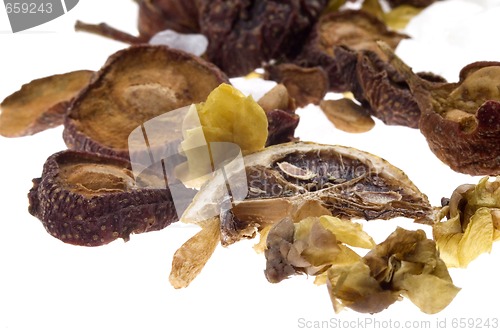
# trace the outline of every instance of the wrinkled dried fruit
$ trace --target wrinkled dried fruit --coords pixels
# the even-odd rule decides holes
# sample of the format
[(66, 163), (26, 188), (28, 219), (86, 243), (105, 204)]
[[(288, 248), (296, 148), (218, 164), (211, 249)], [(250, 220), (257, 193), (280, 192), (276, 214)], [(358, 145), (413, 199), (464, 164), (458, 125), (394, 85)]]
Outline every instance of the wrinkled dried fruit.
[(359, 51), (371, 51), (375, 53), (383, 59), (385, 56), (379, 49), (376, 42), (382, 40), (394, 48), (398, 45), (400, 41), (409, 36), (388, 30), (384, 23), (368, 13), (363, 11), (345, 10), (346, 11), (335, 12), (322, 16), (315, 26), (310, 38), (304, 48), (302, 53), (299, 57), (301, 62), (308, 67), (320, 66), (327, 72), (331, 91), (338, 92), (350, 91), (352, 79), (351, 76), (356, 73), (352, 70), (353, 63), (356, 59), (356, 55), (347, 59), (338, 58), (337, 52), (337, 48), (344, 46), (355, 53)]
[(202, 224), (202, 229), (182, 245), (175, 253), (173, 257), (171, 272), (169, 278), (170, 283), (177, 289), (187, 287), (199, 274), (211, 256), (219, 243), (220, 235), (220, 222), (217, 218), (213, 218)]
[(94, 246), (106, 244), (118, 238), (128, 240), (131, 233), (140, 233), (162, 229), (178, 219), (169, 189), (154, 189), (159, 181), (165, 181), (152, 175), (142, 177), (141, 190), (137, 187), (129, 164), (125, 160), (68, 150), (53, 155), (47, 159), (41, 178), (33, 179), (33, 187), (29, 193), (29, 212), (41, 220), (45, 228), (50, 234), (64, 242), (77, 245)]
[(465, 267), (482, 253), (487, 253), (491, 251), (493, 242), (499, 239), (500, 227), (500, 178), (490, 182), (486, 176), (476, 185), (461, 185), (453, 192), (448, 205), (443, 208), (440, 216), (447, 216), (448, 220), (433, 224), (433, 234), (443, 259), (449, 267)]
[[(221, 215), (222, 227), (229, 227), (231, 231), (223, 232), (222, 244), (226, 245), (253, 234), (259, 228), (297, 214), (306, 201), (315, 201), (334, 216), (345, 218), (386, 219), (401, 216), (417, 219), (426, 223), (433, 213), (426, 196), (419, 191), (403, 172), (379, 157), (352, 148), (299, 142), (273, 146), (245, 157), (244, 161), (248, 191), (246, 197), (243, 201), (235, 203), (232, 210), (233, 216), (226, 220)], [(204, 185), (182, 217), (182, 221), (195, 223), (220, 214), (222, 203), (225, 198), (226, 181), (231, 182), (233, 176), (241, 176), (238, 172), (232, 173), (227, 170), (223, 175), (220, 171), (208, 182)], [(298, 176), (293, 168), (303, 169)], [(283, 171), (283, 163), (286, 163), (288, 171)], [(303, 173), (308, 174), (305, 180)]]
[(362, 107), (355, 103), (350, 99), (344, 99), (346, 98), (338, 100), (325, 100), (320, 103), (321, 110), (324, 112), (327, 117), (335, 126), (337, 128), (346, 132), (353, 133), (360, 133), (369, 131), (374, 127), (375, 123), (368, 112)]
[(500, 62), (478, 62), (468, 65), (461, 70), (459, 83), (437, 83), (424, 80), (412, 72), (410, 68), (385, 45), (381, 44), (381, 48), (390, 56), (391, 64), (401, 73), (408, 84), (421, 111), (420, 130), (426, 138), (430, 148), (435, 155), (455, 171), (472, 175), (500, 175), (500, 91), (498, 87), (500, 83)]
[(313, 25), (317, 20), (326, 4), (326, 0), (283, 1), (255, 0), (237, 0), (231, 1), (217, 0), (215, 1), (202, 1), (199, 7), (199, 22), (201, 31), (209, 40), (209, 46), (207, 52), (207, 57), (231, 77), (238, 76), (243, 76), (273, 59), (294, 58), (300, 51)]
[(73, 149), (94, 152), (128, 158), (128, 137), (134, 129), (150, 119), (180, 107), (204, 101), (212, 90), (222, 83), (227, 82), (227, 77), (215, 66), (197, 57), (161, 46), (149, 46), (144, 45), (127, 48), (112, 55), (90, 84), (73, 103), (65, 123), (64, 138), (67, 145)]
[(424, 312), (430, 314), (436, 313), (444, 309), (453, 299), (460, 289), (454, 285), (444, 263), (440, 258), (434, 241), (426, 238), (425, 232), (421, 230), (409, 231), (398, 227), (386, 240), (376, 246), (360, 261), (349, 265), (334, 265), (327, 271), (329, 292), (336, 312), (340, 311), (344, 306), (360, 312), (375, 313), (383, 310), (396, 301), (402, 295), (408, 298)]
[(65, 114), (71, 101), (82, 89), (88, 85), (93, 73), (92, 71), (81, 70), (53, 76), (38, 79), (22, 86), (20, 90), (7, 97), (0, 105), (0, 135), (8, 137), (15, 137), (31, 135), (47, 129), (61, 125), (64, 121)]

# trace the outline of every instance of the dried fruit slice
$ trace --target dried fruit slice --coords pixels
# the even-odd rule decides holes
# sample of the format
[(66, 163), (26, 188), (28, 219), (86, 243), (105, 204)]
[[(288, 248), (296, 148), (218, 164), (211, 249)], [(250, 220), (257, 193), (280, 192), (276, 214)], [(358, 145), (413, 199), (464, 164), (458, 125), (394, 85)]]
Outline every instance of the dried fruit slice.
[(357, 133), (366, 132), (370, 130), (374, 127), (375, 123), (368, 112), (362, 107), (355, 103), (350, 99), (345, 98), (338, 100), (325, 100), (320, 103), (321, 110), (324, 112), (327, 117), (335, 126), (337, 128), (346, 132), (353, 133)]
[(142, 176), (141, 189), (137, 188), (129, 163), (124, 160), (68, 150), (52, 155), (45, 163), (42, 176), (33, 180), (33, 187), (29, 193), (29, 212), (40, 220), (50, 234), (64, 242), (77, 245), (94, 246), (106, 244), (118, 238), (128, 240), (131, 233), (140, 233), (162, 229), (178, 219), (169, 189), (156, 189), (158, 182), (165, 182), (153, 176)]
[(0, 105), (0, 135), (7, 137), (15, 137), (31, 135), (50, 128), (58, 126), (62, 124), (69, 105), (71, 101), (82, 89), (88, 85), (93, 74), (93, 71), (81, 70), (53, 76), (37, 79), (27, 84), (23, 85), (21, 89), (6, 98)]
[(439, 83), (426, 81), (413, 73), (411, 69), (401, 60), (393, 52), (387, 45), (381, 44), (381, 48), (389, 55), (391, 63), (404, 77), (410, 88), (421, 110), (420, 130), (426, 138), (430, 148), (435, 155), (455, 171), (472, 175), (500, 175), (500, 91), (498, 87), (500, 83), (500, 62), (477, 62), (467, 65), (461, 70), (459, 83)]
[[(222, 83), (227, 82), (227, 78), (217, 67), (199, 58), (180, 51), (161, 46), (152, 46), (142, 45), (128, 48), (113, 54), (91, 83), (73, 103), (65, 123), (64, 139), (69, 148), (128, 158), (128, 137), (132, 131), (146, 121), (174, 109), (204, 101), (212, 90)], [(167, 132), (173, 128), (166, 128)]]
[[(262, 151), (246, 156), (244, 160), (248, 192), (246, 198), (240, 202), (233, 202), (232, 214), (221, 214), (222, 243), (227, 245), (246, 236), (252, 236), (258, 228), (298, 214), (305, 201), (317, 201), (319, 206), (327, 210), (334, 216), (345, 218), (384, 219), (400, 216), (418, 219), (423, 222), (429, 221), (433, 213), (426, 196), (420, 192), (402, 171), (377, 156), (348, 147), (324, 145), (313, 143), (298, 142), (271, 146)], [(184, 214), (182, 220), (186, 222), (196, 223), (220, 214), (223, 201), (227, 200), (226, 183), (233, 182), (233, 174), (228, 170), (218, 173), (204, 185)], [(240, 174), (235, 171), (234, 179), (241, 179)]]

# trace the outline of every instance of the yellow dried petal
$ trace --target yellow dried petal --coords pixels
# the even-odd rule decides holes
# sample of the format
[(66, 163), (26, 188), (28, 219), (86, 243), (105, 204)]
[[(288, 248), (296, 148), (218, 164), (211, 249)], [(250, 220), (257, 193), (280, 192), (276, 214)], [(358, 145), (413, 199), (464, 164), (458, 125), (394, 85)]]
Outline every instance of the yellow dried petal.
[(232, 86), (228, 84), (223, 83), (209, 94), (205, 103), (198, 106), (198, 113), (205, 135), (207, 142), (229, 142), (236, 143), (241, 149), (243, 154), (247, 154), (264, 149), (268, 134), (268, 126), (267, 117), (261, 106), (250, 96), (246, 96)]
[(267, 239), (267, 236), (273, 225), (266, 225), (259, 233), (260, 235), (259, 242), (253, 246), (254, 250), (259, 254), (263, 254), (267, 247), (266, 243)]
[(428, 274), (420, 274), (418, 275), (407, 275), (402, 281), (401, 287), (406, 290), (405, 295), (426, 314), (434, 314), (439, 312), (445, 308), (454, 298), (461, 289), (455, 286), (451, 281), (442, 279), (434, 275)]
[(169, 277), (169, 281), (175, 289), (187, 287), (199, 274), (215, 250), (220, 240), (220, 221), (218, 217), (208, 220), (200, 225), (204, 227), (196, 234), (183, 244), (174, 254), (172, 264), (172, 269)]
[(458, 253), (460, 242), (463, 236), (461, 232), (456, 234), (447, 234), (436, 238), (436, 244), (439, 249), (440, 253), (440, 258), (445, 262), (447, 267), (460, 267), (460, 262), (458, 258)]
[(321, 216), (319, 219), (321, 224), (327, 229), (334, 233), (337, 238), (337, 240), (348, 245), (354, 246), (360, 248), (371, 249), (375, 246), (375, 242), (367, 233), (363, 231), (361, 224), (357, 223), (347, 220), (343, 220), (335, 217), (329, 216)]
[(458, 254), (460, 265), (465, 268), (469, 263), (483, 253), (487, 253), (491, 252), (493, 240), (493, 222), (491, 214), (488, 208), (479, 208), (472, 217), (465, 231), (462, 240), (461, 238)]

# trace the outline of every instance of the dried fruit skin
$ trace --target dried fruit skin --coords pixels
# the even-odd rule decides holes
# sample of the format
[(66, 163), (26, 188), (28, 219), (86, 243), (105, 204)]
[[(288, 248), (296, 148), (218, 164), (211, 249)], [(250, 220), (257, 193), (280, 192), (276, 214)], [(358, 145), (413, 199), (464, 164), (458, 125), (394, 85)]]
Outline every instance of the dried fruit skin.
[(83, 88), (87, 86), (93, 74), (92, 71), (81, 70), (53, 76), (38, 79), (22, 86), (20, 90), (5, 98), (0, 105), (0, 135), (7, 137), (17, 137), (21, 136), (32, 135), (44, 130), (61, 125), (63, 123), (66, 112), (71, 101)]
[(64, 139), (69, 148), (128, 158), (128, 137), (133, 130), (149, 119), (175, 109), (205, 100), (209, 93), (220, 84), (227, 82), (227, 77), (215, 66), (199, 58), (180, 51), (161, 46), (139, 45), (120, 51), (111, 56), (89, 85), (73, 103), (65, 122)]
[(130, 233), (140, 233), (162, 229), (178, 219), (169, 189), (137, 189), (129, 163), (120, 159), (67, 150), (53, 155), (47, 159), (41, 178), (33, 179), (33, 187), (29, 193), (29, 212), (40, 220), (49, 234), (67, 243), (85, 246), (99, 246), (120, 238), (128, 241)]
[(500, 175), (500, 93), (497, 87), (500, 81), (500, 62), (478, 62), (467, 65), (461, 70), (459, 83), (437, 83), (423, 80), (413, 73), (410, 68), (387, 47), (381, 43), (381, 47), (387, 53), (393, 66), (397, 69), (407, 82), (422, 113), (419, 126), (422, 133), (426, 138), (430, 148), (437, 157), (455, 171), (472, 175)]
[(199, 22), (201, 31), (209, 40), (209, 46), (207, 52), (207, 57), (231, 77), (245, 75), (272, 59), (276, 59), (284, 57), (293, 58), (300, 50), (312, 27), (326, 4), (326, 0), (285, 1), (241, 0), (229, 1), (217, 0), (202, 2), (199, 8)]

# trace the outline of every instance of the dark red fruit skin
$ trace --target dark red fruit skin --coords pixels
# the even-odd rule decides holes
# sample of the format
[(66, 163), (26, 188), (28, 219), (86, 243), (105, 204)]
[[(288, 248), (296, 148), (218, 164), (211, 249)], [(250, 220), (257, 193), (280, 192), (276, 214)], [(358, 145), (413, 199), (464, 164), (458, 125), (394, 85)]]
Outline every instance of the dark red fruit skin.
[(113, 165), (125, 168), (130, 168), (130, 164), (124, 160), (81, 152), (67, 150), (55, 154), (49, 157), (44, 166), (42, 176), (33, 180), (33, 186), (28, 195), (29, 203), (29, 212), (40, 220), (48, 233), (66, 243), (84, 246), (97, 246), (106, 244), (120, 238), (127, 241), (131, 233), (141, 233), (163, 229), (178, 219), (169, 189), (137, 189), (121, 192), (112, 192), (102, 195), (86, 196), (67, 189), (57, 180), (63, 163), (83, 161), (99, 164)]
[(460, 128), (460, 124), (456, 122), (444, 119), (441, 115), (435, 112), (425, 112), (422, 116), (420, 123), (420, 129), (426, 138), (432, 152), (441, 160), (448, 165), (455, 171), (476, 176), (483, 175), (500, 175), (500, 102), (492, 100), (488, 100), (482, 104), (476, 112), (477, 126), (473, 132), (465, 132)]

